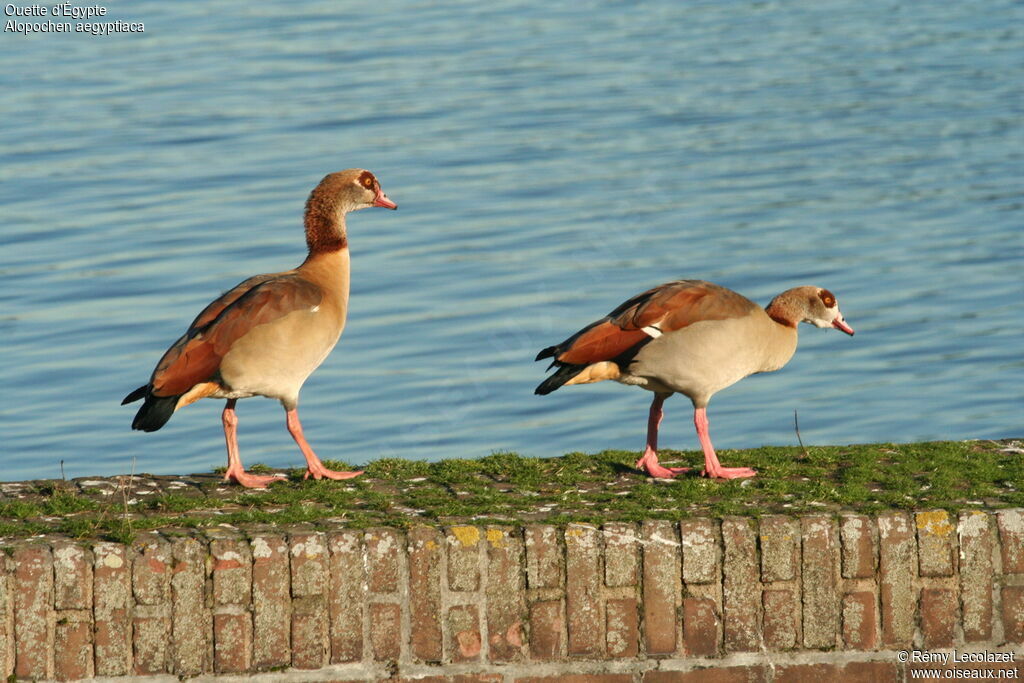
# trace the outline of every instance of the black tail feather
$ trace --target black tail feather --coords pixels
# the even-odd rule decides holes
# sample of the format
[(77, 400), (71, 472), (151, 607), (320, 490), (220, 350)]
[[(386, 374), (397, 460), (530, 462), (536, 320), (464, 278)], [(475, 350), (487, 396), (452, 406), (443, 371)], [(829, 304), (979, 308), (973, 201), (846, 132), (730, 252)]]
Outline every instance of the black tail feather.
[(144, 385), (129, 393), (122, 401), (120, 405), (125, 405), (144, 398), (148, 389), (148, 385)]
[(537, 361), (550, 357), (554, 357), (559, 349), (559, 345), (548, 347), (539, 352), (535, 359)]
[(564, 364), (559, 366), (557, 371), (552, 375), (547, 378), (539, 385), (535, 388), (535, 394), (540, 395), (546, 395), (556, 390), (581, 372), (587, 367), (586, 365)]
[[(132, 423), (132, 429), (148, 432), (152, 432), (161, 428), (172, 416), (180, 396), (159, 397), (147, 392), (145, 394), (145, 401), (138, 411)], [(126, 399), (135, 395), (138, 391), (132, 393)]]

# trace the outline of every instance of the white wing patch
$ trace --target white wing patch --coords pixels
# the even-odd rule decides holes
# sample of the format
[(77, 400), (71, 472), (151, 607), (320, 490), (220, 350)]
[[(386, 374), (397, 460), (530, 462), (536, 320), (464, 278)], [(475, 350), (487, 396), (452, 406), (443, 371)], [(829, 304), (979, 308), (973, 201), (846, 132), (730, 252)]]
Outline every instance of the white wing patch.
[(642, 328), (642, 331), (652, 338), (656, 339), (662, 336), (663, 332), (655, 325), (651, 325)]

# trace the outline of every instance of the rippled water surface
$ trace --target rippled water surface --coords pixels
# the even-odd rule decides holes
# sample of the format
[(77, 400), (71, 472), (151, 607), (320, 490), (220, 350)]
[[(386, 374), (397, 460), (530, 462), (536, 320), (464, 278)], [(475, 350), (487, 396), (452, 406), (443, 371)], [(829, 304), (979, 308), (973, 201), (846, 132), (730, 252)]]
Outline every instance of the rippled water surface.
[[(708, 414), (720, 449), (795, 443), (792, 412), (798, 409), (803, 440), (815, 444), (1021, 436), (1024, 320), (1022, 4), (1009, 2), (903, 3), (883, 1), (650, 3), (340, 3), (305, 0), (275, 4), (154, 0), (109, 4), (109, 18), (146, 23), (144, 35), (0, 35), (0, 205), (3, 242), (0, 297), (0, 479), (58, 477), (61, 459), (68, 477), (130, 471), (181, 474), (224, 464), (219, 401), (200, 401), (153, 435), (129, 430), (134, 409), (117, 405), (124, 394), (144, 382), (159, 356), (210, 299), (249, 275), (292, 267), (302, 259), (301, 209), (308, 191), (327, 172), (358, 165), (373, 170), (400, 211), (366, 210), (349, 218), (354, 274), (349, 325), (336, 350), (305, 386), (301, 411), (307, 435), (322, 457), (359, 462), (391, 456), (433, 460), (511, 450), (534, 456), (642, 446), (649, 393), (608, 383), (533, 396), (544, 369), (532, 356), (649, 286), (682, 276), (714, 280), (761, 302), (793, 284), (818, 284), (836, 292), (856, 337), (802, 326), (799, 352), (782, 372), (751, 378), (717, 395)], [(238, 404), (243, 460), (280, 466), (302, 464), (276, 402), (254, 399)], [(669, 401), (662, 445), (696, 449), (688, 400)]]

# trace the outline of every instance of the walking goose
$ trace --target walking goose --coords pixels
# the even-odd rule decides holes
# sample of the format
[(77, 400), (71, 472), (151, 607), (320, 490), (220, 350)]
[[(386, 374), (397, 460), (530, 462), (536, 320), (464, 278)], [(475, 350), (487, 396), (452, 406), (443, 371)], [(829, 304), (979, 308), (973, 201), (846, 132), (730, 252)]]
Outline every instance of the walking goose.
[(660, 466), (657, 454), (657, 437), (665, 400), (674, 393), (684, 394), (693, 402), (695, 427), (705, 458), (704, 476), (729, 479), (755, 476), (753, 468), (721, 466), (709, 436), (706, 406), (715, 393), (749, 375), (777, 370), (787, 363), (797, 348), (797, 325), (803, 321), (823, 328), (834, 327), (852, 336), (855, 331), (845, 322), (834, 295), (826, 289), (810, 286), (795, 287), (777, 295), (765, 309), (732, 290), (701, 280), (681, 280), (659, 285), (628, 300), (606, 316), (584, 328), (561, 343), (541, 350), (536, 359), (552, 358), (556, 371), (536, 388), (535, 394), (546, 395), (562, 386), (610, 380), (643, 388), (654, 393), (649, 415), (646, 448), (635, 466), (655, 477), (673, 477), (690, 469)]
[(222, 418), (228, 454), (228, 466), (224, 478), (247, 487), (265, 487), (282, 475), (256, 476), (245, 471), (238, 452), (236, 406), (237, 399), (261, 396), (280, 400), (286, 412), (286, 427), (307, 460), (306, 478), (348, 479), (362, 473), (333, 471), (325, 467), (304, 438), (297, 411), (299, 392), (304, 382), (333, 349), (345, 325), (350, 283), (350, 263), (345, 220), (346, 213), (374, 206), (394, 209), (398, 206), (386, 196), (374, 174), (364, 169), (351, 169), (327, 175), (311, 193), (306, 204), (304, 221), (308, 254), (304, 262), (294, 270), (253, 276), (223, 294), (202, 310), (186, 331), (163, 355), (147, 383), (126, 396), (121, 405), (144, 399), (133, 421), (133, 429), (149, 432), (160, 429), (178, 409), (206, 397), (227, 399)]

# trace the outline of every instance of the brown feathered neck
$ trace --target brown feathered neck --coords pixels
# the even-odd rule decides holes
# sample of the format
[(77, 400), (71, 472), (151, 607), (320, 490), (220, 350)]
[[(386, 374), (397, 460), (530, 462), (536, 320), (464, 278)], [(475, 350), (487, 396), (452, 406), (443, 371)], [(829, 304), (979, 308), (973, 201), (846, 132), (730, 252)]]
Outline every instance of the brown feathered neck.
[(826, 305), (831, 306), (835, 304), (834, 296), (829, 292), (813, 286), (798, 286), (785, 291), (775, 297), (766, 309), (766, 313), (775, 321), (785, 326), (795, 328), (802, 321), (806, 320), (816, 305), (822, 304), (827, 296), (831, 301)]
[(765, 310), (769, 317), (776, 322), (787, 327), (796, 328), (798, 324), (804, 317), (804, 312), (797, 305), (792, 296), (786, 296), (791, 293), (788, 291), (777, 296), (773, 299)]
[(338, 189), (325, 179), (311, 194), (306, 204), (304, 220), (306, 240), (310, 256), (341, 250), (347, 247), (347, 237), (344, 213), (339, 206)]

